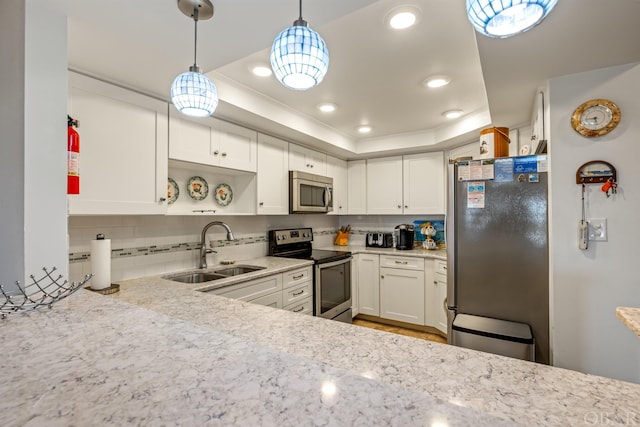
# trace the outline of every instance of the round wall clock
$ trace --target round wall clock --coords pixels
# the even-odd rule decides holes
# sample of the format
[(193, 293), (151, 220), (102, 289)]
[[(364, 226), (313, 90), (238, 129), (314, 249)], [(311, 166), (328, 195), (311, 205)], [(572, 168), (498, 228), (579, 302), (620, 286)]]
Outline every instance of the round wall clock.
[(617, 126), (620, 121), (621, 115), (619, 107), (611, 101), (604, 99), (594, 99), (586, 102), (577, 107), (572, 116), (571, 120), (571, 124), (574, 130), (584, 136), (589, 137), (596, 137), (604, 135), (610, 132)]

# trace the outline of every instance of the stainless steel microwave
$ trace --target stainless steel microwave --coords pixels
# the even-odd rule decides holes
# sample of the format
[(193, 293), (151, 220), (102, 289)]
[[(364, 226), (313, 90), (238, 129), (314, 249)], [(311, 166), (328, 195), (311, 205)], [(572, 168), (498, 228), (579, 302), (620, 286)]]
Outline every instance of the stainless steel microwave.
[(290, 213), (326, 213), (333, 211), (333, 178), (329, 177), (312, 174), (300, 171), (289, 171), (289, 193)]

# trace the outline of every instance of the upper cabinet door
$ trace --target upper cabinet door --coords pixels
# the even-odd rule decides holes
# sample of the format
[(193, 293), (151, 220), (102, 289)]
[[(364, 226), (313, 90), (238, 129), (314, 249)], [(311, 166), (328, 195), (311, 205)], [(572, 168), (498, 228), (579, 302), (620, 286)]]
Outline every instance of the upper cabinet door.
[(288, 174), (288, 142), (266, 135), (258, 134), (258, 155), (257, 180), (257, 213), (265, 215), (287, 215), (289, 211)]
[(347, 162), (347, 184), (348, 188), (347, 192), (348, 204), (348, 214), (367, 214), (366, 193), (367, 184), (366, 179), (367, 173), (366, 164), (366, 160), (355, 160)]
[(402, 156), (392, 157), (380, 158), (367, 160), (367, 214), (403, 214), (403, 167)]
[(289, 170), (297, 170), (318, 175), (327, 175), (327, 171), (326, 167), (327, 157), (325, 154), (294, 144), (289, 144)]
[(442, 152), (433, 152), (429, 153), (403, 156), (403, 180), (404, 184), (403, 211), (404, 214), (445, 214), (445, 204), (444, 161)]
[(257, 168), (257, 132), (234, 124), (225, 122), (217, 119), (212, 119), (212, 144), (214, 156), (219, 156), (219, 166), (227, 168), (252, 172), (256, 172)]
[(80, 195), (69, 195), (69, 214), (161, 214), (167, 211), (168, 103), (81, 75), (69, 72), (69, 115), (79, 121), (80, 146)]
[(331, 156), (327, 156), (327, 176), (332, 177), (333, 179), (333, 211), (328, 214), (343, 215), (348, 213), (347, 188), (347, 162), (343, 160)]
[(169, 155), (171, 159), (243, 171), (256, 172), (257, 164), (257, 132), (252, 130), (216, 119), (211, 117), (195, 119), (184, 117), (172, 106), (169, 127)]

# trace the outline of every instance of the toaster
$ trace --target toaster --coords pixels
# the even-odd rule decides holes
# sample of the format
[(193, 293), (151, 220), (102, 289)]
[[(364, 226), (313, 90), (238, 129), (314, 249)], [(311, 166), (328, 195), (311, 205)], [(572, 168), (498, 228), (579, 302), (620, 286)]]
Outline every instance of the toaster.
[(393, 248), (393, 234), (391, 233), (374, 232), (370, 232), (366, 234), (366, 239), (365, 243), (366, 247)]

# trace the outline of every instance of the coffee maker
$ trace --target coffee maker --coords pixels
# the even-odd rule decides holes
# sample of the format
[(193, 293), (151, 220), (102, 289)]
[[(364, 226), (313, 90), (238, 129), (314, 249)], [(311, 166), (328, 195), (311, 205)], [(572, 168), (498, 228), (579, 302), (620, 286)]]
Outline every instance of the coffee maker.
[(396, 235), (396, 249), (401, 250), (409, 250), (413, 249), (414, 237), (414, 225), (410, 224), (401, 224), (396, 226), (394, 232)]

